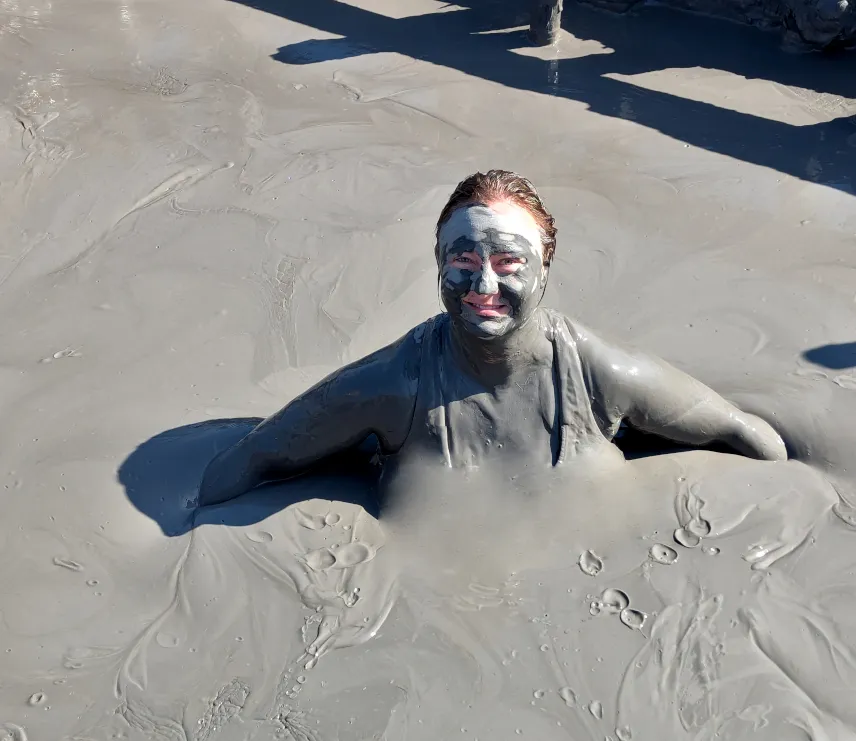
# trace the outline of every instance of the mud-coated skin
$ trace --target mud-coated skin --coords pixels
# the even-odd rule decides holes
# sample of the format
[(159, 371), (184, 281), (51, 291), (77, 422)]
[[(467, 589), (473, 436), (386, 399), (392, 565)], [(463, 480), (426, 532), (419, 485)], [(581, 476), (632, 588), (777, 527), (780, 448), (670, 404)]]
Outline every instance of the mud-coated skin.
[[(518, 330), (528, 321), (539, 304), (546, 286), (547, 267), (542, 264), (540, 235), (534, 224), (517, 223), (511, 219), (497, 219), (488, 207), (477, 205), (455, 211), (439, 231), (437, 249), (441, 299), (454, 324), (481, 339), (492, 340), (508, 335)], [(511, 307), (508, 316), (497, 318), (483, 318), (475, 314), (463, 300), (471, 291), (483, 295), (497, 294)], [(491, 259), (500, 256), (512, 257), (521, 261), (515, 273), (503, 274), (495, 270)], [(475, 256), (463, 267), (454, 261), (467, 254)]]
[[(272, 415), (241, 441), (215, 458), (204, 474), (198, 501), (201, 506), (234, 498), (266, 480), (296, 476), (324, 458), (360, 443), (371, 434), (376, 435), (384, 452), (393, 455), (403, 446), (412, 425), (425, 423), (413, 419), (418, 381), (424, 325), (420, 325), (395, 343), (337, 371)], [(787, 457), (781, 437), (763, 420), (738, 409), (708, 387), (659, 359), (620, 348), (574, 323), (589, 398), (604, 433), (609, 439), (623, 419), (636, 428), (690, 445), (703, 445), (715, 441), (724, 442), (740, 453), (760, 459), (779, 460)], [(480, 336), (452, 329), (452, 362), (466, 374), (483, 413), (508, 424), (509, 406), (496, 402), (504, 397), (501, 391), (544, 362), (543, 354), (549, 345), (543, 330), (547, 322), (532, 321), (506, 337), (492, 363), (482, 351), (487, 344)], [(550, 445), (550, 431), (545, 429), (541, 444)]]
[[(448, 342), (424, 345), (448, 354), (444, 365), (445, 391), (461, 402), (458, 414), (476, 415), (463, 434), (472, 437), (489, 436), (497, 451), (518, 456), (534, 450), (532, 460), (560, 460), (559, 456), (541, 455), (556, 445), (555, 342), (575, 342), (587, 398), (602, 436), (611, 441), (621, 422), (691, 446), (720, 441), (749, 456), (771, 460), (786, 459), (785, 446), (778, 434), (763, 420), (743, 412), (704, 385), (657, 358), (619, 348), (566, 319), (568, 333), (557, 333), (555, 322), (538, 305), (545, 289), (549, 268), (542, 259), (541, 233), (533, 219), (522, 209), (501, 204), (492, 207), (476, 204), (456, 209), (440, 229), (436, 249), (442, 300), (449, 319)], [(426, 426), (428, 419), (414, 419), (415, 410), (427, 417), (433, 411), (416, 404), (420, 373), (424, 368), (423, 336), (436, 322), (417, 326), (397, 342), (335, 372), (263, 422), (244, 439), (215, 458), (205, 472), (200, 489), (199, 504), (211, 504), (228, 500), (267, 480), (298, 475), (326, 457), (356, 445), (375, 434), (385, 454), (394, 455), (403, 448), (414, 425)], [(502, 306), (502, 312), (480, 312), (475, 300)], [(521, 437), (520, 424), (527, 419), (528, 427)]]

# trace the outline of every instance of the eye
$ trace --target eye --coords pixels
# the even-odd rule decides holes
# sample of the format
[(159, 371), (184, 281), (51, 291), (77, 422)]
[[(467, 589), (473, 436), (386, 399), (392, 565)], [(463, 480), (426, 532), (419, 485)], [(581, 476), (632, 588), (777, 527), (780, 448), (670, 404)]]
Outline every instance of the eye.
[(470, 264), (474, 264), (474, 261), (469, 257), (464, 255), (460, 255), (452, 258), (451, 262), (454, 263)]
[(507, 256), (496, 261), (495, 265), (497, 269), (509, 270), (524, 264), (526, 262), (524, 258), (517, 256)]

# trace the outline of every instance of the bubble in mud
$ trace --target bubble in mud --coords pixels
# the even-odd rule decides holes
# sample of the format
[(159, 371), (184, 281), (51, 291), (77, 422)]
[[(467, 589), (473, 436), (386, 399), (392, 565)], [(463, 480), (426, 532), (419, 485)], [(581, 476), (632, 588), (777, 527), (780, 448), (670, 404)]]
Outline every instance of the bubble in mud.
[(540, 647), (540, 651), (545, 652), (546, 652), (550, 649), (549, 648), (548, 644), (542, 644)]
[(179, 645), (179, 641), (178, 637), (172, 635), (164, 632), (158, 632), (156, 636), (156, 641), (161, 647), (168, 648), (174, 648)]
[(619, 741), (631, 741), (632, 737), (631, 729), (627, 726), (617, 727), (615, 732), (617, 737)]
[(322, 571), (331, 568), (336, 562), (336, 558), (330, 550), (326, 548), (321, 548), (307, 553), (304, 557), (306, 563), (313, 571)]
[(693, 534), (701, 538), (706, 537), (711, 533), (711, 526), (708, 521), (700, 517), (696, 517), (687, 524), (686, 529), (690, 531)]
[(590, 609), (589, 611), (592, 616), (599, 616), (603, 608), (603, 605), (599, 600), (595, 600), (590, 603)]
[(644, 625), (647, 615), (640, 611), (634, 609), (626, 608), (621, 611), (620, 615), (620, 619), (623, 624), (629, 628), (641, 630)]
[(603, 710), (602, 703), (596, 700), (594, 700), (589, 704), (588, 709), (592, 716), (599, 720), (603, 718)]
[(629, 606), (630, 602), (628, 595), (621, 590), (613, 588), (608, 588), (601, 594), (601, 600), (604, 610), (613, 614), (620, 612)]
[(703, 548), (703, 552), (708, 555), (713, 555), (713, 556), (717, 555), (721, 552), (719, 547), (712, 546)]
[(652, 561), (665, 565), (670, 565), (674, 563), (678, 560), (678, 554), (676, 550), (668, 546), (659, 543), (652, 546), (649, 551), (649, 555)]
[(320, 530), (325, 526), (326, 522), (325, 517), (320, 515), (311, 515), (299, 509), (294, 510), (296, 520), (298, 524), (305, 528), (313, 530)]
[(590, 576), (597, 576), (603, 569), (603, 560), (595, 554), (592, 550), (587, 550), (581, 554), (578, 562), (581, 570), (586, 574)]
[(334, 526), (341, 520), (341, 516), (336, 513), (328, 513), (324, 519), (326, 525), (330, 526)]
[(273, 538), (272, 534), (266, 531), (260, 530), (258, 531), (246, 532), (246, 537), (251, 541), (257, 543), (266, 543), (271, 542)]
[(43, 692), (36, 692), (29, 697), (27, 704), (31, 706), (39, 706), (44, 704), (47, 699), (47, 695)]
[(575, 692), (571, 688), (566, 686), (561, 688), (558, 692), (560, 697), (566, 706), (570, 707), (575, 706), (577, 702), (577, 698)]
[(302, 684), (306, 682), (306, 677), (302, 675), (301, 675), (297, 677), (296, 680), (299, 684)]
[(675, 530), (673, 536), (675, 541), (686, 548), (694, 548), (699, 546), (701, 542), (701, 538), (697, 535), (686, 528), (682, 527)]
[(345, 568), (357, 565), (372, 560), (376, 554), (376, 550), (371, 546), (356, 541), (347, 544), (338, 549), (335, 556), (335, 568)]
[(92, 587), (97, 586), (99, 583), (97, 579), (92, 579), (87, 581), (86, 580), (86, 585)]
[(542, 690), (536, 690), (532, 693), (535, 700), (540, 699), (544, 697), (545, 692)]

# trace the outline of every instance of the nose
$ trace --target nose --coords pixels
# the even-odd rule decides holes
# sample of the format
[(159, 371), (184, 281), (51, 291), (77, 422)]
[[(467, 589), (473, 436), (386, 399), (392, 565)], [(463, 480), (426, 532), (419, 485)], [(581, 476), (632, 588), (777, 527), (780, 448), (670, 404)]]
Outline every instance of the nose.
[(498, 291), (498, 282), (496, 274), (493, 270), (489, 262), (483, 265), (481, 271), (474, 276), (474, 283), (473, 290), (480, 295), (495, 295)]

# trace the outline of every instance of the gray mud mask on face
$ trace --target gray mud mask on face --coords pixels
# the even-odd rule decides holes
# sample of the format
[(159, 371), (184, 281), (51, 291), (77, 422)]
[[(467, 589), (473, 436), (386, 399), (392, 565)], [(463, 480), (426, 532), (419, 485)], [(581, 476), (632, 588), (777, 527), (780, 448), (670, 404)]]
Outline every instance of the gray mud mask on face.
[[(526, 212), (516, 209), (511, 213), (499, 213), (486, 206), (474, 205), (457, 209), (441, 228), (438, 237), (438, 264), (440, 275), (440, 291), (443, 304), (453, 321), (468, 332), (483, 339), (504, 337), (527, 322), (540, 302), (546, 285), (547, 267), (543, 265), (540, 231)], [(481, 316), (463, 300), (472, 292), (484, 296), (499, 295), (501, 302), (509, 308), (508, 314), (496, 317)], [(523, 258), (523, 262), (512, 274), (497, 273), (490, 256), (507, 255)], [(470, 252), (477, 257), (468, 267), (452, 264), (455, 258)]]

